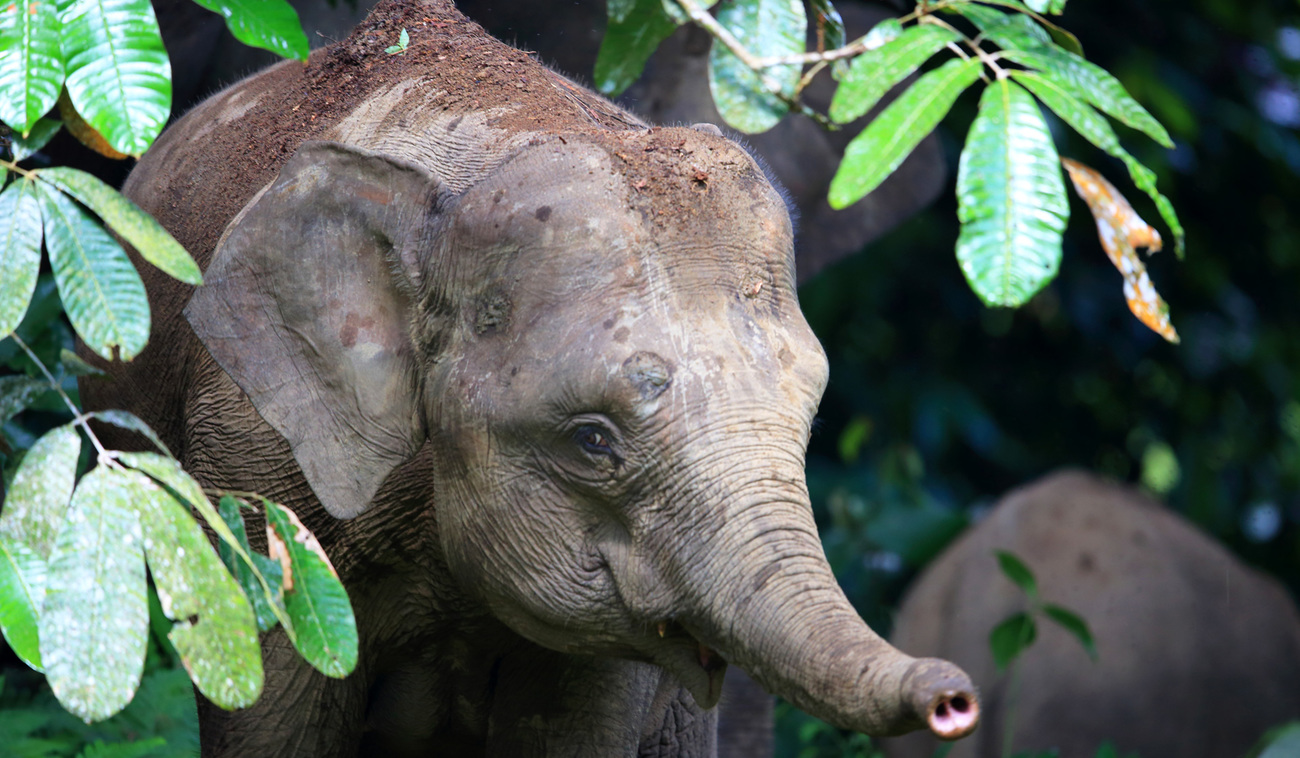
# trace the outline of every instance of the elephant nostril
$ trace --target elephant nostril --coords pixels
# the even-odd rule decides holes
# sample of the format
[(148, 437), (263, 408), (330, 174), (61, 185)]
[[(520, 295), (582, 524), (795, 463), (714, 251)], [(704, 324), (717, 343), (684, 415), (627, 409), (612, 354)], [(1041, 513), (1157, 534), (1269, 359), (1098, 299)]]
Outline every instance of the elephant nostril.
[(933, 734), (941, 739), (952, 740), (965, 736), (975, 729), (979, 719), (979, 705), (974, 699), (963, 693), (954, 693), (940, 698), (932, 708), (927, 719), (927, 725)]
[(969, 707), (968, 701), (963, 696), (956, 696), (949, 702), (954, 710), (960, 713), (965, 713)]

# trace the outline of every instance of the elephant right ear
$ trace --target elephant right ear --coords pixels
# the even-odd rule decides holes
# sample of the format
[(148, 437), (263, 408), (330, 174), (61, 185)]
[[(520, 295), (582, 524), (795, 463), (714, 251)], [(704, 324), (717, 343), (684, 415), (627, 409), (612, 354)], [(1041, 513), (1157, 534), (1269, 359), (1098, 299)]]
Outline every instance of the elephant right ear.
[(380, 484), (392, 469), (415, 454), (424, 438), (416, 358), (409, 335), (410, 299), (432, 216), (437, 212), (444, 186), (424, 169), (336, 143), (305, 142), (284, 166), (276, 180), (258, 194), (227, 227), (202, 285), (185, 308), (185, 316), (211, 355), (245, 392), (261, 416), (285, 438), (315, 495), (334, 517), (351, 518), (366, 510)]

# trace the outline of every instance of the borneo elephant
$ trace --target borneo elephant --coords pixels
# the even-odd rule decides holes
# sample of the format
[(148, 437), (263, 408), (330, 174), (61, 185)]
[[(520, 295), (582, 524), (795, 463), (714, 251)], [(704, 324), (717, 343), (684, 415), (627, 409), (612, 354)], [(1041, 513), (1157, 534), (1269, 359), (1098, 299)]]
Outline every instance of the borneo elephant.
[[(877, 637), (846, 602), (821, 551), (804, 481), (804, 450), (827, 373), (825, 356), (798, 309), (787, 207), (751, 156), (712, 127), (654, 128), (484, 34), (444, 0), (381, 2), (351, 38), (314, 53), (308, 64), (284, 62), (209, 99), (165, 132), (127, 180), (125, 192), (169, 228), (204, 266), (206, 283), (196, 290), (151, 275), (149, 292), (158, 328), (143, 355), (83, 389), (88, 407), (127, 407), (155, 426), (201, 482), (209, 488), (262, 492), (296, 509), (329, 553), (355, 604), (362, 654), (354, 675), (329, 681), (305, 666), (277, 631), (264, 636), (265, 692), (254, 708), (232, 714), (201, 704), (204, 755), (710, 756), (717, 700), (728, 661), (814, 715), (851, 729), (886, 735), (924, 727), (947, 739), (970, 733), (978, 719), (977, 694), (965, 674), (945, 661), (909, 658)], [(405, 28), (411, 44), (402, 55), (384, 52)]]
[[(1058, 748), (1061, 756), (1093, 756), (1102, 742), (1111, 741), (1123, 755), (1219, 758), (1244, 755), (1266, 729), (1300, 715), (1300, 614), (1283, 586), (1239, 562), (1227, 550), (1142, 493), (1083, 472), (1065, 470), (1011, 492), (986, 517), (930, 565), (905, 596), (896, 622), (894, 642), (910, 650), (949, 657), (966, 668), (984, 688), (985, 726), (976, 737), (954, 746), (950, 758), (982, 758)], [(1008, 675), (996, 670), (988, 645), (990, 629), (1025, 606), (1023, 593), (999, 573), (993, 550), (1013, 551), (1035, 572), (1043, 599), (1076, 611), (1090, 625), (1098, 656), (1093, 662), (1076, 640), (1051, 622), (1039, 623), (1038, 637), (1021, 661), (1015, 695)], [(932, 740), (910, 736), (885, 743), (890, 758), (930, 758), (937, 744)], [(1005, 720), (1014, 709), (1014, 727), (1008, 730)]]

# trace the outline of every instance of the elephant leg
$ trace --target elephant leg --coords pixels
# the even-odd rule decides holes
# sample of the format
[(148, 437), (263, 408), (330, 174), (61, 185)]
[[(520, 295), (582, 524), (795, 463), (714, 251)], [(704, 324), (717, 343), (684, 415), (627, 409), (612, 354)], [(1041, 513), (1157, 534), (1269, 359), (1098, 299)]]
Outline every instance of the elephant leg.
[(265, 678), (263, 694), (251, 708), (227, 712), (199, 695), (198, 706), (203, 758), (244, 758), (251, 756), (270, 758), (326, 758), (352, 756), (357, 752), (364, 726), (365, 693), (359, 672), (344, 680), (329, 678), (312, 669), (295, 650), (281, 628), (277, 628), (264, 637), (262, 643)]
[(671, 677), (655, 665), (605, 658), (571, 656), (535, 648), (504, 658), (499, 667), (489, 728), (487, 755), (491, 758), (707, 758), (713, 756), (716, 722), (711, 713), (703, 712)]
[(774, 751), (774, 698), (742, 670), (733, 666), (728, 670), (718, 708), (718, 758), (772, 758)]

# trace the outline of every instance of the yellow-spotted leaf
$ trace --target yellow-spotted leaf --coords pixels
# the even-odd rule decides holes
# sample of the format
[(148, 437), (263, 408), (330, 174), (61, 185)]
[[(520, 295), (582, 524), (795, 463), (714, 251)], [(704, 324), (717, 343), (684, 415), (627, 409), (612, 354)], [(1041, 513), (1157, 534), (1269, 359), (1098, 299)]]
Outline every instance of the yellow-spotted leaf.
[(137, 478), (135, 502), (140, 514), (146, 557), (164, 614), (175, 622), (168, 636), (197, 687), (212, 702), (226, 709), (246, 707), (256, 701), (263, 684), (261, 657), (254, 613), (238, 583), (226, 570), (185, 503), (154, 480), (138, 472), (130, 472)]
[(69, 167), (54, 167), (37, 172), (38, 178), (51, 184), (73, 197), (99, 216), (109, 228), (129, 243), (148, 261), (169, 275), (185, 283), (197, 285), (203, 282), (199, 268), (187, 251), (155, 220), (130, 200), (97, 178), (85, 172)]
[(1104, 177), (1086, 165), (1070, 159), (1062, 159), (1077, 192), (1085, 201), (1094, 216), (1102, 245), (1110, 259), (1123, 276), (1125, 298), (1133, 314), (1145, 325), (1172, 343), (1179, 343), (1179, 338), (1170, 320), (1168, 306), (1155, 289), (1137, 252), (1137, 248), (1145, 248), (1150, 253), (1161, 249), (1162, 241), (1158, 232), (1141, 219), (1128, 202)]
[(150, 326), (149, 308), (142, 281), (124, 251), (92, 217), (60, 191), (38, 182), (38, 194), (42, 210), (46, 243), (59, 293), (74, 328), (85, 343), (101, 357), (111, 360), (116, 347), (122, 360), (130, 360), (143, 348), (148, 338)]
[[(788, 104), (770, 91), (764, 83), (765, 78), (787, 96), (792, 96), (802, 73), (800, 65), (785, 65), (766, 68), (761, 76), (740, 60), (722, 43), (715, 41), (709, 55), (709, 84), (717, 109), (727, 124), (745, 133), (759, 133), (772, 128), (788, 111)], [(731, 0), (719, 6), (716, 19), (751, 53), (767, 56), (795, 55), (804, 52), (806, 32), (806, 17), (802, 0)]]
[(17, 328), (25, 314), (35, 288), (39, 271), (42, 230), (40, 207), (32, 180), (24, 178), (14, 182), (0, 194), (0, 283), (0, 338)]
[(141, 677), (147, 640), (148, 608), (140, 522), (135, 508), (137, 478), (131, 472), (102, 465), (85, 475), (77, 487), (49, 561), (46, 596), (39, 623), (40, 653), (51, 688), (63, 707), (88, 722), (105, 719), (121, 710), (131, 700)]

